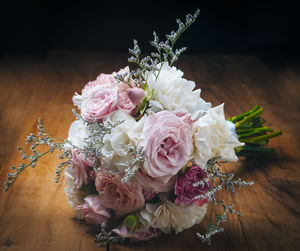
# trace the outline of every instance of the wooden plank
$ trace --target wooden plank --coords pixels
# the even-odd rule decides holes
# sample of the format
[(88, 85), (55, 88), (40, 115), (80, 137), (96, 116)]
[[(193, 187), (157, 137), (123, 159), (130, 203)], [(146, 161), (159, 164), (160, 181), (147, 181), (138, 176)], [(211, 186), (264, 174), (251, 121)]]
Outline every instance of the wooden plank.
[[(166, 236), (154, 241), (152, 245), (140, 244), (134, 246), (118, 245), (111, 247), (111, 250), (192, 250), (196, 249), (209, 250), (277, 250), (296, 249), (299, 245), (299, 200), (300, 196), (299, 153), (300, 148), (299, 131), (299, 96), (300, 67), (297, 62), (276, 66), (269, 66), (255, 56), (202, 55), (185, 57), (177, 64), (183, 70), (187, 79), (194, 80), (202, 90), (201, 96), (215, 105), (225, 102), (225, 110), (228, 117), (249, 109), (258, 103), (265, 108), (264, 117), (272, 127), (284, 129), (284, 134), (280, 137), (272, 140), (270, 145), (278, 150), (278, 154), (268, 160), (240, 161), (225, 167), (236, 172), (239, 177), (254, 181), (255, 185), (250, 188), (242, 190), (239, 197), (233, 199), (231, 195), (222, 192), (221, 196), (229, 202), (234, 201), (243, 217), (230, 216), (230, 220), (224, 224), (225, 232), (214, 237), (212, 246), (203, 245), (195, 236), (196, 231), (203, 232), (207, 223), (207, 219), (197, 226), (178, 235)], [(16, 150), (16, 145), (23, 145), (24, 138), (31, 132), (36, 132), (36, 119), (43, 116), (46, 126), (52, 134), (65, 139), (70, 124), (73, 120), (71, 99), (74, 92), (79, 92), (87, 81), (94, 79), (101, 72), (109, 73), (127, 65), (125, 55), (88, 52), (51, 52), (46, 58), (28, 57), (10, 57), (2, 59), (0, 63), (0, 145), (0, 184), (5, 181), (9, 165), (18, 162), (19, 156)], [(50, 156), (41, 161), (40, 165), (33, 170), (26, 170), (9, 192), (0, 194), (0, 250), (103, 250), (96, 248), (92, 227), (74, 219), (74, 213), (66, 201), (63, 189), (65, 184), (54, 184), (54, 168), (59, 162), (55, 156)]]

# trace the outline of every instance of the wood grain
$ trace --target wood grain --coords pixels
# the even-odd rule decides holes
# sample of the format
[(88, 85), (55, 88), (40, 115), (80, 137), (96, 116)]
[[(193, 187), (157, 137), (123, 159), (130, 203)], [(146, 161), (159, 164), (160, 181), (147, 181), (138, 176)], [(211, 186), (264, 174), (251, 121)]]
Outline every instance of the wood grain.
[[(201, 96), (216, 105), (224, 102), (227, 117), (248, 110), (257, 104), (262, 105), (265, 109), (264, 117), (270, 126), (284, 131), (283, 135), (270, 141), (270, 145), (277, 149), (277, 154), (268, 159), (258, 160), (241, 160), (225, 167), (244, 179), (255, 181), (255, 186), (239, 191), (239, 196), (235, 198), (225, 192), (220, 195), (230, 202), (235, 202), (237, 208), (244, 216), (230, 216), (230, 220), (224, 224), (225, 231), (214, 238), (211, 247), (204, 244), (194, 236), (197, 231), (204, 231), (208, 219), (191, 229), (177, 235), (165, 236), (158, 240), (153, 241), (152, 245), (140, 244), (132, 246), (124, 245), (111, 246), (111, 250), (295, 250), (300, 247), (300, 219), (299, 215), (300, 183), (299, 163), (300, 137), (300, 113), (300, 63), (286, 60), (278, 64), (267, 63), (255, 56), (238, 55), (196, 55), (183, 58), (177, 66), (184, 71), (186, 79), (194, 80), (202, 89)], [(19, 163), (19, 154), (15, 147), (23, 144), (25, 137), (31, 132), (36, 132), (36, 118), (43, 117), (46, 126), (52, 134), (65, 139), (70, 124), (73, 120), (71, 99), (74, 92), (79, 92), (87, 81), (95, 79), (100, 72), (111, 73), (126, 65), (126, 55), (90, 52), (51, 51), (45, 58), (29, 56), (7, 56), (0, 60), (0, 184), (4, 182), (10, 165)], [(44, 158), (35, 169), (25, 171), (9, 192), (0, 193), (0, 250), (6, 251), (21, 250), (100, 250), (93, 241), (94, 236), (92, 227), (74, 219), (74, 213), (67, 203), (64, 193), (64, 183), (54, 184), (54, 168), (59, 162), (55, 155)]]

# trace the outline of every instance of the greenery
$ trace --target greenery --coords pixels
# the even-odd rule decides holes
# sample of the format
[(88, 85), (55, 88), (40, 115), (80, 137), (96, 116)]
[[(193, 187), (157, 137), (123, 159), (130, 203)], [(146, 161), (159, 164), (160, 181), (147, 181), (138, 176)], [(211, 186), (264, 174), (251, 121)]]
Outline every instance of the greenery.
[(267, 148), (268, 140), (271, 138), (276, 137), (282, 134), (282, 130), (273, 131), (273, 129), (269, 127), (263, 126), (265, 122), (260, 116), (265, 110), (261, 107), (257, 105), (249, 111), (238, 115), (231, 118), (228, 120), (235, 124), (236, 130), (237, 135), (240, 142), (244, 142), (246, 145), (239, 147), (235, 148), (235, 153), (236, 151), (237, 156), (252, 157), (258, 157), (267, 155), (275, 152), (274, 148)]

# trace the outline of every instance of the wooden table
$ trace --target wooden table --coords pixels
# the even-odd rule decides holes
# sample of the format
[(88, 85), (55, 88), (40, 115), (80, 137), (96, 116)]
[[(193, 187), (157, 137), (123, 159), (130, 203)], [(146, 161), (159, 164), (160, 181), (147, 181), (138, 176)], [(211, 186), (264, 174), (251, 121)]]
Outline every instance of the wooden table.
[[(202, 90), (201, 97), (215, 105), (225, 102), (225, 110), (228, 117), (250, 109), (257, 104), (262, 105), (265, 109), (263, 116), (271, 127), (283, 130), (283, 135), (270, 141), (270, 146), (275, 147), (278, 153), (271, 158), (262, 160), (242, 160), (227, 167), (246, 180), (253, 180), (255, 185), (239, 192), (239, 197), (234, 198), (235, 206), (244, 216), (232, 216), (224, 225), (226, 231), (214, 237), (211, 247), (201, 243), (194, 234), (198, 231), (203, 232), (207, 223), (207, 218), (199, 225), (178, 235), (166, 236), (154, 241), (152, 245), (140, 244), (135, 246), (113, 245), (110, 250), (297, 250), (300, 245), (300, 205), (299, 201), (300, 195), (300, 135), (299, 117), (300, 102), (300, 64), (295, 61), (285, 60), (277, 64), (269, 64), (255, 56), (243, 55), (196, 55), (182, 58), (177, 66), (184, 71), (186, 79), (194, 80)], [(71, 98), (74, 92), (79, 92), (87, 81), (92, 80), (101, 72), (110, 73), (126, 65), (126, 55), (91, 52), (52, 51), (45, 57), (23, 56), (6, 56), (0, 60), (0, 183), (4, 183), (10, 165), (19, 163), (20, 157), (16, 149), (17, 145), (24, 145), (24, 139), (31, 132), (36, 132), (36, 118), (43, 117), (46, 126), (52, 134), (62, 138), (67, 136), (69, 124), (73, 121)], [(36, 168), (25, 171), (10, 191), (0, 194), (0, 250), (6, 251), (21, 250), (102, 250), (97, 249), (91, 227), (74, 219), (74, 211), (67, 203), (64, 192), (64, 183), (54, 184), (54, 168), (59, 162), (55, 155), (43, 159)], [(233, 200), (232, 196), (224, 192), (222, 196), (229, 202)]]

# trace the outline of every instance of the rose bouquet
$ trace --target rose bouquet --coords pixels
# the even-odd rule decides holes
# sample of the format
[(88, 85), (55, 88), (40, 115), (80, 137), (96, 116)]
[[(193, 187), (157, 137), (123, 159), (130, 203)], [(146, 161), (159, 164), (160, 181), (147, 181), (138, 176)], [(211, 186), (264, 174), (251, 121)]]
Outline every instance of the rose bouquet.
[[(73, 102), (80, 112), (73, 110), (76, 120), (70, 125), (68, 138), (64, 141), (51, 136), (45, 129), (41, 120), (38, 121), (39, 134), (30, 134), (25, 141), (31, 145), (32, 156), (19, 147), (23, 159), (29, 161), (17, 167), (12, 166), (13, 172), (8, 174), (8, 180), (5, 184), (7, 190), (27, 166), (35, 167), (41, 157), (56, 150), (60, 151), (59, 158), (63, 160), (56, 168), (56, 182), (64, 174), (66, 185), (65, 190), (68, 202), (76, 211), (77, 217), (98, 226), (100, 230), (96, 240), (102, 246), (113, 242), (149, 240), (163, 234), (178, 233), (201, 222), (207, 213), (208, 203), (222, 208), (222, 214), (211, 215), (207, 230), (204, 234), (196, 233), (203, 242), (211, 243), (211, 236), (223, 230), (220, 224), (226, 220), (228, 213), (237, 214), (232, 204), (228, 205), (222, 200), (218, 200), (214, 193), (224, 188), (236, 195), (236, 189), (253, 184), (234, 178), (234, 174), (222, 172), (222, 163), (238, 160), (238, 156), (256, 156), (271, 153), (275, 150), (265, 147), (269, 138), (278, 136), (282, 131), (273, 132), (271, 128), (263, 126), (264, 121), (260, 117), (264, 109), (258, 106), (247, 112), (226, 120), (224, 115), (223, 104), (213, 108), (209, 103), (200, 98), (200, 89), (195, 89), (195, 82), (183, 79), (183, 72), (172, 65), (186, 48), (174, 49), (175, 43), (182, 34), (197, 18), (199, 11), (192, 15), (187, 15), (185, 23), (177, 20), (179, 26), (177, 31), (166, 35), (166, 41), (160, 41), (154, 31), (154, 40), (150, 42), (156, 51), (143, 58), (138, 43), (134, 39), (134, 48), (129, 50), (131, 56), (128, 61), (138, 65), (133, 71), (127, 67), (111, 74), (102, 73), (93, 81), (87, 83), (79, 94), (73, 95)], [(41, 144), (50, 147), (44, 152), (36, 151)]]

